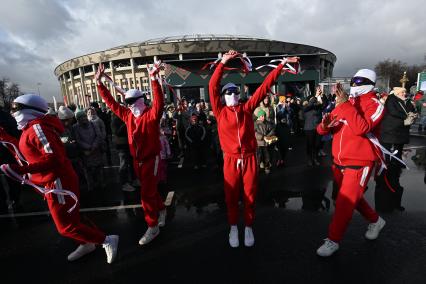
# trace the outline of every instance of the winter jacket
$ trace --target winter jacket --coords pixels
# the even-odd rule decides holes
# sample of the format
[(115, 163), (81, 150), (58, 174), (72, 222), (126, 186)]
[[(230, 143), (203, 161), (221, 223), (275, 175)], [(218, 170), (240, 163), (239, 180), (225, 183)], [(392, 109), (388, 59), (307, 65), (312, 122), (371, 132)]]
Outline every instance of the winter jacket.
[(303, 107), (304, 117), (304, 130), (315, 130), (318, 124), (321, 120), (321, 105), (317, 104), (317, 99), (313, 97), (305, 107)]
[(114, 114), (113, 113), (111, 120), (111, 128), (113, 137), (113, 141), (117, 150), (121, 150), (128, 151), (129, 148), (127, 136), (128, 136), (127, 132), (127, 128), (124, 122), (118, 117)]
[(255, 92), (251, 98), (247, 101), (231, 107), (222, 104), (220, 94), (220, 83), (223, 73), (224, 67), (223, 63), (219, 63), (216, 68), (209, 82), (209, 87), (210, 103), (218, 124), (218, 130), (222, 151), (229, 155), (233, 155), (238, 157), (256, 154), (257, 146), (254, 130), (253, 112), (258, 104), (263, 100), (278, 77), (283, 67), (282, 63), (267, 76), (262, 84)]
[(267, 146), (267, 145), (264, 139), (266, 137), (264, 136), (269, 136), (274, 135), (274, 128), (273, 124), (268, 121), (263, 121), (257, 120), (255, 123), (255, 136), (257, 141), (257, 145), (260, 146)]
[(278, 138), (278, 142), (281, 146), (285, 147), (290, 144), (291, 136), (291, 131), (289, 126), (285, 123), (278, 122), (275, 129), (275, 133)]
[(45, 115), (29, 122), (23, 129), (19, 142), (11, 137), (0, 137), (1, 140), (9, 141), (17, 146), (29, 164), (24, 166), (22, 172), (31, 173), (30, 179), (33, 183), (44, 186), (46, 184), (54, 182), (58, 179), (63, 180), (76, 179), (78, 178), (74, 171), (71, 163), (66, 154), (64, 146), (59, 135), (64, 131), (64, 127), (56, 116)]
[(321, 135), (325, 135), (331, 132), (333, 134), (332, 151), (333, 159), (334, 163), (343, 166), (366, 166), (378, 160), (378, 152), (365, 134), (372, 133), (378, 138), (379, 125), (384, 115), (384, 107), (373, 92), (368, 93), (339, 105), (330, 114), (336, 117), (336, 123), (330, 128), (324, 129), (321, 123), (317, 128), (317, 132)]
[(121, 105), (113, 99), (109, 91), (104, 85), (98, 85), (98, 89), (99, 93), (105, 101), (108, 106), (119, 118), (125, 122), (128, 134), (128, 141), (131, 155), (138, 161), (142, 161), (153, 158), (160, 154), (161, 145), (159, 139), (160, 134), (159, 129), (160, 120), (162, 116), (164, 105), (164, 96), (160, 85), (157, 80), (152, 80), (153, 99), (151, 107), (146, 107), (141, 116), (137, 117), (134, 116), (129, 108)]
[(405, 126), (404, 121), (407, 117), (409, 112), (416, 112), (415, 108), (409, 100), (405, 101), (401, 99), (394, 95), (389, 95), (385, 103), (385, 108), (386, 112), (384, 116), (383, 120), (381, 124), (380, 137), (380, 141), (384, 143), (401, 144), (405, 144), (409, 142), (409, 132), (410, 126)]
[(200, 145), (203, 141), (205, 139), (206, 133), (205, 128), (200, 124), (194, 124), (196, 125), (191, 125), (186, 129), (185, 136), (190, 145)]
[(160, 158), (163, 160), (168, 159), (170, 156), (171, 158), (171, 151), (169, 142), (166, 136), (164, 135), (160, 135), (160, 141), (161, 145)]

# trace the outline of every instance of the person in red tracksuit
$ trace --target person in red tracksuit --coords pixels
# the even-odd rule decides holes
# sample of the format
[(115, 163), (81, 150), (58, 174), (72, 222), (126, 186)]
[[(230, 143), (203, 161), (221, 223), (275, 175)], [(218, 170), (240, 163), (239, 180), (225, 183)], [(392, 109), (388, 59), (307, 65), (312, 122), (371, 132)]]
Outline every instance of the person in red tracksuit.
[(158, 182), (158, 167), (160, 160), (160, 152), (161, 148), (159, 126), (163, 111), (164, 105), (164, 96), (161, 87), (157, 78), (158, 70), (151, 72), (151, 79), (153, 95), (152, 107), (147, 107), (144, 102), (144, 96), (139, 90), (135, 89), (128, 90), (125, 94), (125, 101), (128, 107), (123, 106), (116, 102), (108, 90), (101, 81), (105, 67), (101, 64), (96, 74), (97, 85), (99, 93), (109, 107), (119, 118), (125, 122), (127, 129), (130, 152), (134, 160), (134, 170), (140, 181), (141, 185), (141, 201), (148, 227), (146, 232), (139, 241), (139, 245), (144, 245), (152, 241), (160, 233), (159, 226), (165, 226), (166, 211), (165, 206), (157, 188)]
[[(238, 205), (241, 188), (243, 189), (244, 199), (245, 246), (254, 246), (254, 237), (252, 229), (254, 218), (254, 214), (255, 199), (257, 191), (257, 182), (258, 174), (256, 158), (256, 152), (257, 146), (254, 128), (253, 113), (255, 109), (266, 96), (283, 69), (283, 65), (287, 62), (298, 62), (299, 58), (296, 57), (285, 59), (280, 63), (276, 69), (271, 72), (249, 100), (244, 103), (239, 102), (239, 92), (237, 86), (232, 83), (226, 84), (220, 92), (220, 84), (224, 69), (224, 67), (229, 60), (241, 56), (238, 52), (231, 50), (223, 55), (221, 62), (218, 64), (210, 80), (209, 85), (210, 102), (218, 124), (218, 131), (221, 147), (224, 153), (224, 186), (228, 215), (228, 221), (231, 226), (229, 236), (229, 243), (231, 247), (238, 247), (239, 245), (237, 222), (238, 222)], [(221, 103), (221, 95), (224, 95), (225, 105)]]
[[(56, 116), (46, 115), (48, 109), (46, 101), (42, 97), (32, 94), (21, 95), (14, 100), (11, 112), (18, 124), (18, 129), (23, 130), (19, 142), (7, 134), (4, 130), (0, 129), (0, 140), (12, 143), (18, 148), (29, 165), (9, 165), (10, 168), (20, 175), (31, 174), (30, 179), (33, 183), (47, 189), (63, 189), (73, 192), (79, 199), (79, 185), (78, 178), (69, 159), (67, 158), (64, 146), (59, 136), (64, 130), (62, 123)], [(107, 254), (107, 262), (112, 263), (116, 256), (119, 238), (115, 235), (107, 236), (97, 228), (88, 226), (80, 222), (79, 205), (70, 212), (66, 212), (73, 206), (75, 201), (69, 196), (58, 195), (51, 192), (45, 196), (51, 214), (58, 231), (62, 236), (70, 238), (76, 241), (81, 245), (67, 257), (69, 261), (73, 261), (93, 251), (96, 245), (103, 245)]]
[(317, 131), (320, 135), (333, 134), (332, 150), (333, 160), (332, 168), (334, 179), (339, 189), (336, 201), (335, 210), (329, 229), (328, 237), (322, 246), (317, 250), (317, 255), (325, 257), (332, 255), (338, 248), (355, 209), (370, 223), (364, 237), (370, 240), (375, 240), (386, 223), (367, 202), (363, 196), (365, 190), (374, 167), (379, 158), (378, 152), (366, 136), (369, 132), (377, 136), (378, 126), (383, 117), (384, 108), (373, 90), (376, 78), (375, 72), (368, 69), (360, 69), (351, 80), (351, 92), (349, 98), (345, 93), (341, 85), (337, 85), (336, 96), (336, 107), (330, 114), (326, 115), (318, 126)]

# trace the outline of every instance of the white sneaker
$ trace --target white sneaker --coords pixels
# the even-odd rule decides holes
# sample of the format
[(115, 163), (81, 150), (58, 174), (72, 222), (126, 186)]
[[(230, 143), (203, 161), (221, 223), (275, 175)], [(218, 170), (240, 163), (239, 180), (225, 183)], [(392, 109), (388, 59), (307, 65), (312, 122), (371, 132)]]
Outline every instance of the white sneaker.
[(238, 229), (236, 225), (232, 225), (230, 230), (229, 237), (229, 243), (232, 248), (235, 248), (239, 246), (239, 242)]
[(69, 262), (70, 261), (74, 261), (84, 256), (85, 255), (90, 253), (94, 251), (96, 247), (95, 244), (91, 243), (87, 243), (85, 244), (79, 245), (76, 250), (69, 254), (67, 258)]
[(139, 241), (139, 245), (143, 245), (147, 244), (157, 237), (159, 235), (160, 231), (158, 226), (154, 226), (156, 227), (148, 227), (147, 231), (145, 233)]
[(253, 246), (255, 241), (253, 231), (251, 227), (247, 227), (246, 225), (245, 230), (245, 236), (244, 243), (246, 247), (251, 247)]
[(378, 238), (380, 231), (382, 230), (386, 223), (384, 219), (382, 219), (379, 215), (379, 217), (378, 221), (374, 223), (370, 223), (368, 226), (368, 229), (365, 234), (365, 237), (370, 240), (374, 240)]
[(130, 192), (134, 192), (136, 190), (133, 186), (128, 183), (124, 184), (122, 187), (122, 191)]
[(102, 245), (105, 250), (107, 257), (107, 263), (110, 264), (115, 260), (117, 253), (119, 240), (119, 236), (117, 235), (110, 235), (106, 237), (105, 241)]
[(317, 254), (322, 257), (326, 257), (330, 256), (339, 249), (339, 244), (327, 238), (327, 239), (324, 240), (324, 244), (320, 247), (317, 250)]
[(166, 209), (164, 209), (159, 212), (158, 222), (158, 226), (160, 227), (164, 227), (165, 225), (167, 213)]

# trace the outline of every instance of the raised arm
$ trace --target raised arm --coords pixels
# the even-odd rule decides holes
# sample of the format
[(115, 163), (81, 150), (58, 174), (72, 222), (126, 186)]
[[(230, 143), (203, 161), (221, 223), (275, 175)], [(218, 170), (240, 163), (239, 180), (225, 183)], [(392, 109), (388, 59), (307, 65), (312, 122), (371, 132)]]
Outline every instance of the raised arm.
[(155, 80), (151, 80), (153, 95), (152, 107), (153, 115), (154, 115), (156, 119), (160, 120), (162, 116), (164, 109), (164, 95), (162, 89), (158, 80), (154, 79)]
[(336, 108), (334, 112), (336, 113), (338, 117), (346, 120), (349, 126), (355, 135), (364, 135), (372, 131), (380, 122), (383, 117), (384, 113), (384, 107), (378, 99), (374, 99), (372, 98), (365, 109), (363, 114), (360, 114), (356, 108), (349, 102), (347, 100), (347, 96), (344, 92), (342, 87), (339, 83), (336, 89)]
[(212, 109), (213, 113), (217, 116), (218, 116), (223, 107), (220, 97), (220, 84), (223, 73), (224, 65), (221, 61), (217, 66), (209, 82), (209, 96)]
[(299, 61), (299, 57), (292, 57), (290, 58), (284, 58), (280, 64), (271, 72), (269, 74), (265, 79), (261, 86), (257, 88), (257, 89), (253, 95), (247, 102), (244, 106), (245, 110), (249, 112), (253, 112), (255, 109), (268, 93), (275, 82), (279, 76), (284, 66), (287, 62), (290, 63), (295, 63)]
[(121, 105), (117, 102), (115, 100), (112, 96), (110, 92), (104, 85), (101, 80), (101, 78), (104, 74), (104, 67), (101, 63), (95, 76), (97, 83), (98, 92), (103, 99), (107, 105), (121, 120), (125, 121), (125, 120), (128, 115), (130, 111), (129, 109)]
[(221, 102), (220, 85), (223, 74), (224, 67), (228, 61), (237, 57), (241, 55), (232, 49), (226, 53), (223, 56), (220, 63), (217, 65), (215, 70), (209, 82), (209, 93), (210, 101), (212, 108), (212, 110), (217, 118), (224, 105)]

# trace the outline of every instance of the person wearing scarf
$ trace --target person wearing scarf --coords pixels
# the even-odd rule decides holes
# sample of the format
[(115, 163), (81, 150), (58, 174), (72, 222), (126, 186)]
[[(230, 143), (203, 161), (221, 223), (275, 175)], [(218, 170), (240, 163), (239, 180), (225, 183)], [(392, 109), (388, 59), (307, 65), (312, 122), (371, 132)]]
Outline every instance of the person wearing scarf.
[(328, 236), (324, 241), (323, 245), (318, 248), (317, 252), (319, 256), (326, 257), (330, 256), (338, 250), (341, 241), (355, 209), (369, 222), (368, 228), (365, 234), (366, 239), (375, 240), (386, 223), (367, 202), (363, 195), (375, 164), (379, 159), (379, 154), (366, 135), (372, 133), (376, 135), (379, 129), (379, 125), (384, 115), (384, 108), (373, 89), (376, 81), (376, 75), (374, 71), (367, 69), (361, 69), (354, 76), (351, 81), (350, 96), (347, 95), (339, 83), (336, 89), (336, 106), (330, 114), (325, 114), (321, 122), (316, 129), (320, 135), (333, 134), (332, 149), (333, 163), (332, 168), (334, 180), (339, 190), (336, 201), (335, 209), (329, 229)]
[[(28, 164), (22, 166), (14, 164), (8, 166), (19, 175), (30, 174), (30, 182), (48, 189), (68, 190), (79, 197), (78, 177), (66, 155), (66, 151), (59, 135), (63, 132), (64, 128), (58, 117), (47, 114), (48, 110), (47, 102), (42, 97), (32, 94), (25, 94), (15, 99), (12, 106), (11, 112), (17, 123), (18, 127), (22, 132), (19, 142), (8, 135), (4, 130), (0, 128), (0, 140), (10, 142), (17, 146)], [(69, 196), (50, 193), (45, 196), (53, 220), (59, 233), (63, 236), (73, 239), (80, 244), (76, 250), (67, 256), (69, 261), (74, 261), (95, 250), (96, 245), (103, 245), (107, 255), (107, 262), (111, 263), (116, 259), (119, 238), (116, 234), (107, 236), (97, 228), (80, 223), (79, 204), (71, 212), (67, 211), (73, 206), (74, 200)]]
[[(238, 230), (237, 226), (238, 220), (239, 203), (240, 191), (243, 189), (245, 234), (244, 242), (245, 246), (249, 247), (253, 246), (255, 241), (252, 227), (254, 221), (258, 174), (256, 155), (257, 146), (254, 128), (253, 113), (255, 109), (266, 96), (277, 79), (286, 63), (295, 63), (299, 61), (298, 57), (284, 58), (280, 64), (268, 75), (262, 84), (246, 102), (240, 102), (240, 93), (238, 87), (233, 83), (227, 83), (221, 89), (220, 84), (226, 64), (231, 60), (242, 56), (241, 54), (233, 50), (231, 50), (222, 56), (221, 62), (217, 66), (209, 82), (209, 90), (211, 106), (214, 114), (217, 120), (218, 131), (221, 147), (224, 153), (224, 168), (223, 166), (225, 199), (227, 205), (228, 221), (230, 226), (229, 241), (230, 246), (234, 248), (239, 246)], [(224, 102), (220, 101), (222, 96)]]
[(141, 201), (145, 216), (145, 220), (148, 225), (148, 229), (139, 241), (139, 245), (146, 245), (157, 237), (160, 232), (159, 227), (165, 226), (166, 214), (166, 209), (157, 187), (158, 183), (158, 167), (160, 160), (160, 152), (161, 148), (159, 127), (164, 107), (164, 95), (158, 77), (159, 68), (155, 68), (150, 72), (153, 94), (152, 106), (146, 106), (145, 101), (146, 95), (136, 89), (130, 89), (124, 95), (124, 99), (127, 107), (119, 104), (112, 96), (110, 92), (104, 85), (101, 80), (104, 75), (104, 66), (101, 64), (95, 76), (99, 93), (104, 100), (107, 106), (126, 124), (128, 136), (128, 140), (130, 152), (134, 160), (134, 170), (139, 179), (141, 186)]

